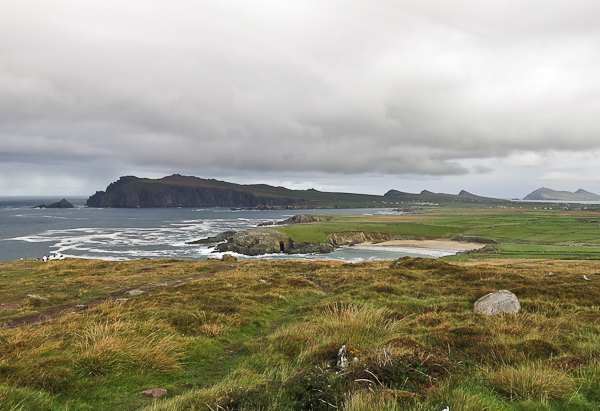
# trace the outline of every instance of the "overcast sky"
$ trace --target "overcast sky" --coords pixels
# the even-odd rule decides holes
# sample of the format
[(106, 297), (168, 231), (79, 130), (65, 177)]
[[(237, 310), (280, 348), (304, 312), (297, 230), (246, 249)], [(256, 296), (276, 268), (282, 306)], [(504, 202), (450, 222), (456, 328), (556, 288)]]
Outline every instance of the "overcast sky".
[(600, 2), (593, 0), (449, 0), (285, 0), (237, 1), (167, 0), (3, 0), (0, 6), (0, 195), (89, 196), (123, 175), (156, 178), (175, 173), (245, 183), (261, 182), (293, 188), (384, 194), (388, 189), (456, 193), (462, 189), (488, 197), (521, 198), (539, 187), (573, 191), (582, 188), (600, 194)]

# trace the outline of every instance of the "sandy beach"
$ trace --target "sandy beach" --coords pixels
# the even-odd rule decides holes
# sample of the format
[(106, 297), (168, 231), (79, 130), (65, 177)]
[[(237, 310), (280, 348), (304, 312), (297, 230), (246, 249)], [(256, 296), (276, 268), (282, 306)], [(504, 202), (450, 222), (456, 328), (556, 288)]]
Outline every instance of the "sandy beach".
[(393, 240), (391, 241), (381, 242), (377, 243), (367, 242), (356, 244), (356, 246), (383, 247), (397, 247), (416, 248), (443, 251), (455, 251), (453, 252), (467, 251), (479, 249), (486, 246), (483, 244), (442, 240)]

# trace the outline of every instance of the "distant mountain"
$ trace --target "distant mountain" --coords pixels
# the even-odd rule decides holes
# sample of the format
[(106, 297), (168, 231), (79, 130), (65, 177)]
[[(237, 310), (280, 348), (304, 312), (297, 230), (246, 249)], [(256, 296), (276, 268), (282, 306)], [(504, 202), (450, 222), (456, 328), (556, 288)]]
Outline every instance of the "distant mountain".
[(393, 197), (403, 201), (405, 200), (410, 201), (434, 201), (438, 202), (442, 201), (445, 202), (449, 201), (454, 202), (492, 202), (507, 201), (504, 200), (480, 196), (472, 194), (462, 189), (459, 194), (455, 195), (442, 193), (435, 193), (427, 190), (423, 190), (418, 194), (404, 192), (392, 189), (385, 193), (383, 197)]
[(523, 200), (554, 201), (600, 201), (600, 195), (595, 194), (579, 188), (576, 192), (562, 191), (558, 191), (543, 187), (534, 191), (526, 196)]
[(175, 174), (158, 179), (150, 179), (131, 176), (125, 176), (109, 185), (105, 191), (98, 191), (88, 198), (86, 205), (90, 207), (183, 207), (216, 206), (284, 209), (307, 208), (365, 207), (383, 206), (384, 197), (359, 194), (321, 192), (313, 189), (305, 190), (292, 190), (281, 187), (275, 187), (264, 184), (243, 185), (216, 180)]

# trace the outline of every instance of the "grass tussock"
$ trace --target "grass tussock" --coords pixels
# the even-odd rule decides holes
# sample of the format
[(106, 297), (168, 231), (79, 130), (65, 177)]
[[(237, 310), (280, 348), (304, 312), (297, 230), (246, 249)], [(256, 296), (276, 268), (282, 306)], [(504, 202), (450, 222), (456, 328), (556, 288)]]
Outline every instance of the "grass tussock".
[(514, 366), (504, 366), (489, 375), (488, 380), (491, 387), (508, 398), (512, 401), (533, 401), (546, 402), (550, 400), (561, 399), (572, 393), (575, 389), (575, 384), (572, 378), (562, 371), (551, 368), (544, 364), (537, 362)]
[(115, 372), (120, 373), (128, 370), (149, 371), (168, 373), (179, 369), (177, 342), (173, 336), (166, 336), (154, 331), (148, 332), (144, 330), (145, 324), (134, 324), (123, 321), (119, 321), (111, 323), (91, 323), (77, 334), (74, 349), (76, 354), (74, 361), (80, 374), (93, 376), (104, 375)]

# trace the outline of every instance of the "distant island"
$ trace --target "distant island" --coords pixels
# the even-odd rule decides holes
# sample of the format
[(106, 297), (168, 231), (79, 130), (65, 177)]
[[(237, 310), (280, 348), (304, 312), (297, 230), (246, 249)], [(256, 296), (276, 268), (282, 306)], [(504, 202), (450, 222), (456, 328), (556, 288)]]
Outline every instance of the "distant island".
[(112, 183), (103, 191), (98, 191), (87, 199), (86, 207), (142, 208), (151, 207), (211, 207), (220, 206), (237, 208), (268, 209), (312, 209), (388, 207), (403, 203), (423, 203), (460, 202), (465, 203), (506, 202), (502, 200), (478, 196), (463, 190), (457, 195), (435, 193), (425, 190), (418, 194), (407, 193), (393, 189), (382, 195), (374, 195), (347, 193), (323, 192), (314, 189), (302, 190), (294, 190), (262, 184), (243, 185), (217, 180), (174, 174), (160, 179), (141, 178), (134, 176), (124, 176)]
[(523, 200), (554, 201), (600, 201), (600, 195), (595, 194), (579, 188), (576, 192), (562, 191), (558, 191), (543, 187), (534, 191), (526, 196)]
[(498, 202), (505, 202), (505, 200), (480, 196), (470, 193), (464, 190), (461, 190), (458, 195), (447, 194), (443, 193), (436, 193), (426, 190), (421, 191), (419, 194), (409, 193), (396, 190), (389, 190), (384, 196), (398, 199), (402, 199), (416, 201), (433, 201), (440, 202), (438, 201), (471, 202), (489, 202), (493, 203)]
[(43, 204), (32, 207), (33, 208), (74, 208), (73, 204), (70, 203), (70, 202), (63, 198), (63, 199), (57, 202), (47, 205)]

